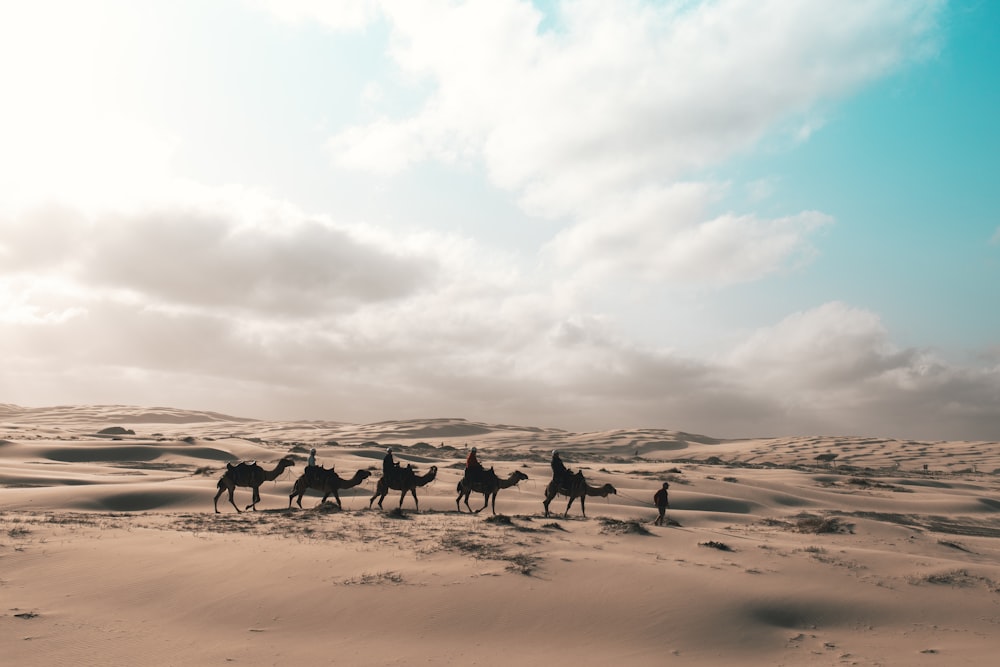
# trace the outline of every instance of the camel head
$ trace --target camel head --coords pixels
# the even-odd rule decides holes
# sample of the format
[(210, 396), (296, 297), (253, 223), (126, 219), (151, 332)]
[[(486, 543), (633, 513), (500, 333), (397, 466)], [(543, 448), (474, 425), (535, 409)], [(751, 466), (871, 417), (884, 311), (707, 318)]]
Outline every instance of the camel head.
[(606, 497), (609, 495), (616, 495), (617, 492), (614, 486), (609, 483), (605, 483), (601, 488), (601, 496)]
[(423, 486), (429, 483), (435, 479), (438, 470), (437, 466), (433, 465), (429, 468), (429, 472), (422, 476), (416, 478), (417, 486)]
[(511, 475), (511, 478), (515, 485), (521, 481), (528, 480), (529, 478), (527, 474), (519, 470), (515, 470)]
[(360, 482), (366, 479), (372, 475), (371, 471), (367, 470), (358, 470), (354, 475), (352, 481)]

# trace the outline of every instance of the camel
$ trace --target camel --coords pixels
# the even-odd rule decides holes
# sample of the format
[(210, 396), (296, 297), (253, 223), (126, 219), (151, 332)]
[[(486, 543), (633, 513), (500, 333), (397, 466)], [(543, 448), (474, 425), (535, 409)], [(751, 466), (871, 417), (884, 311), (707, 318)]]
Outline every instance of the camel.
[(585, 518), (585, 497), (590, 496), (606, 497), (611, 494), (617, 494), (616, 489), (611, 484), (607, 483), (600, 487), (593, 487), (588, 484), (581, 471), (567, 478), (569, 483), (558, 484), (554, 478), (547, 486), (545, 492), (545, 499), (543, 503), (546, 517), (549, 517), (549, 504), (557, 494), (567, 495), (569, 499), (564, 516), (568, 516), (569, 509), (576, 498), (580, 498), (580, 505), (582, 514)]
[(302, 508), (302, 498), (305, 492), (310, 489), (323, 492), (324, 496), (318, 505), (322, 505), (332, 493), (339, 509), (343, 509), (338, 490), (355, 487), (370, 476), (371, 472), (367, 470), (358, 470), (351, 479), (346, 480), (341, 478), (332, 468), (328, 470), (322, 467), (315, 466), (309, 468), (297, 479), (289, 496), (289, 508), (291, 508), (293, 498), (297, 497), (296, 501), (299, 507)]
[[(482, 471), (480, 479), (470, 483), (464, 478), (458, 482), (457, 488), (456, 507), (461, 512), (459, 501), (463, 496), (466, 507), (473, 513), (479, 513), (492, 501), (492, 511), (495, 516), (495, 501), (499, 490), (515, 486), (521, 481), (529, 479), (526, 474), (518, 470), (514, 471), (507, 479), (500, 479), (492, 467), (487, 471)], [(484, 505), (478, 510), (473, 511), (468, 501), (472, 492), (482, 493), (484, 497)]]
[(279, 461), (274, 469), (270, 471), (265, 470), (255, 463), (249, 463), (243, 462), (235, 466), (227, 462), (227, 469), (218, 482), (218, 491), (214, 499), (215, 512), (219, 513), (217, 501), (224, 491), (228, 491), (228, 500), (239, 513), (240, 511), (234, 502), (233, 495), (236, 487), (252, 487), (252, 502), (244, 508), (256, 510), (256, 503), (260, 502), (259, 487), (266, 481), (272, 481), (282, 474), (286, 468), (295, 465), (294, 460), (287, 456)]
[(376, 484), (376, 490), (369, 503), (370, 509), (377, 496), (380, 509), (384, 499), (390, 489), (401, 491), (399, 506), (400, 510), (407, 493), (412, 493), (416, 508), (419, 512), (419, 505), (416, 493), (416, 488), (426, 485), (436, 478), (437, 466), (431, 466), (428, 473), (418, 477), (411, 464), (405, 467), (400, 467), (395, 470), (395, 474), (389, 476), (383, 475)]

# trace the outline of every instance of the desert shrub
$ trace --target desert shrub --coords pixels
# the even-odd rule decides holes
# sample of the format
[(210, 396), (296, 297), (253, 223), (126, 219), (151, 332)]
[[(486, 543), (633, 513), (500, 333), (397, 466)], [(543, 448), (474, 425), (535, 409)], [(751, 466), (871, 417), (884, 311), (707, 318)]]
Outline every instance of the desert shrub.
[(925, 584), (946, 585), (956, 587), (971, 587), (982, 584), (986, 586), (992, 593), (1000, 592), (1000, 584), (988, 578), (970, 573), (964, 568), (941, 573), (934, 573), (917, 577), (907, 577), (908, 582), (915, 585)]
[(699, 546), (705, 546), (703, 547), (713, 548), (721, 551), (732, 552), (733, 550), (730, 546), (722, 542), (716, 541), (709, 541), (705, 542), (699, 543)]
[(510, 563), (506, 566), (506, 570), (512, 572), (528, 576), (532, 574), (537, 567), (538, 563), (538, 558), (528, 554), (520, 553), (507, 556), (504, 558)]
[(643, 526), (637, 521), (633, 520), (623, 521), (615, 519), (602, 517), (600, 520), (602, 525), (601, 533), (608, 534), (627, 534), (650, 535), (650, 531)]
[(403, 577), (399, 573), (392, 571), (385, 571), (374, 573), (364, 573), (359, 576), (344, 580), (343, 585), (361, 585), (391, 583), (392, 584), (399, 584), (403, 582)]
[(512, 526), (513, 522), (510, 517), (502, 514), (491, 516), (485, 519), (485, 522), (496, 525)]
[(807, 514), (803, 514), (796, 517), (796, 528), (800, 533), (821, 534), (842, 533), (851, 532), (850, 527), (837, 517), (821, 517)]

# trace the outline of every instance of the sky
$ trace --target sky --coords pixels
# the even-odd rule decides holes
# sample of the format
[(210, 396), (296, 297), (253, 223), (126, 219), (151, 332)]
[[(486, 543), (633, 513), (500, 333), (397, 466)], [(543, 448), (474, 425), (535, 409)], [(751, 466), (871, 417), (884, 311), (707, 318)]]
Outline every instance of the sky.
[(122, 404), (213, 410), (246, 417), (357, 422), (440, 417), (569, 429), (664, 428), (724, 437), (858, 435), (935, 440), (1000, 440), (1000, 3), (977, 0), (711, 0), (471, 0), (285, 0), (0, 2), (0, 402), (19, 405)]

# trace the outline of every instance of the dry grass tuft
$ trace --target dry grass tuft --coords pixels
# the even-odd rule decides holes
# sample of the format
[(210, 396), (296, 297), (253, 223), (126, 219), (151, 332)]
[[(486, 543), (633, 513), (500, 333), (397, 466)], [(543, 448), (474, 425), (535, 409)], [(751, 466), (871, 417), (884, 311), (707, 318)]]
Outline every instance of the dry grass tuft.
[(847, 524), (837, 517), (823, 517), (807, 514), (800, 514), (796, 519), (796, 530), (801, 533), (818, 534), (847, 533), (853, 532), (851, 524)]
[(600, 532), (604, 534), (626, 534), (651, 535), (652, 533), (637, 521), (633, 520), (623, 521), (611, 518), (602, 517), (600, 520), (602, 527)]
[(344, 585), (359, 585), (382, 584), (399, 584), (403, 583), (403, 577), (399, 573), (392, 571), (384, 571), (375, 573), (365, 573), (357, 577), (348, 578), (341, 583)]
[(995, 593), (1000, 592), (1000, 584), (984, 576), (972, 574), (964, 568), (941, 573), (935, 573), (919, 576), (912, 576), (907, 578), (908, 582), (914, 585), (928, 584), (937, 585), (945, 585), (955, 587), (972, 587), (984, 584), (990, 591)]

